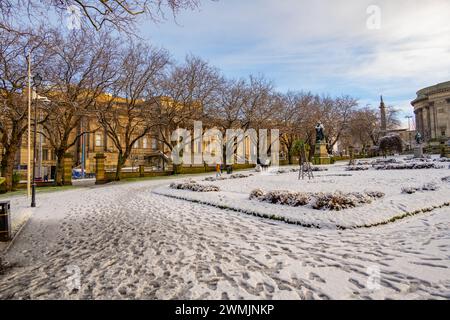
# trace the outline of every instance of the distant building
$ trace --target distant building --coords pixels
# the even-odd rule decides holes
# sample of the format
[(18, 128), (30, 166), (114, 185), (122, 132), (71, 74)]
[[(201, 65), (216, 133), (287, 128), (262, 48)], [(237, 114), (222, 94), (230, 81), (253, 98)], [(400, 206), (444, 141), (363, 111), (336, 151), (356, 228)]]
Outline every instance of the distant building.
[(414, 109), (417, 130), (422, 134), (424, 141), (430, 145), (437, 145), (445, 143), (446, 141), (450, 139), (450, 81), (449, 81), (422, 89), (417, 92), (417, 97), (414, 101), (410, 102)]

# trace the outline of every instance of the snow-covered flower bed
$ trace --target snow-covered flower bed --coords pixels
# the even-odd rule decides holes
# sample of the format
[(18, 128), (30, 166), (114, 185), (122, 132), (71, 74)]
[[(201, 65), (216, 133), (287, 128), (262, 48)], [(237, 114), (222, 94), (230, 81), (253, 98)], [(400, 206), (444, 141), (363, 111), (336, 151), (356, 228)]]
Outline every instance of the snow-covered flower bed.
[(204, 185), (197, 183), (193, 180), (183, 182), (179, 183), (175, 183), (175, 182), (170, 184), (170, 188), (173, 189), (184, 190), (188, 190), (196, 192), (216, 192), (220, 191), (220, 188), (214, 185)]
[(368, 192), (362, 193), (358, 192), (346, 193), (340, 191), (324, 193), (323, 192), (317, 193), (294, 192), (290, 191), (273, 191), (265, 192), (260, 189), (255, 189), (250, 194), (250, 200), (255, 199), (259, 201), (288, 206), (295, 207), (308, 205), (314, 209), (319, 210), (333, 210), (338, 211), (349, 208), (353, 208), (361, 205), (370, 203), (375, 199), (384, 197), (384, 193), (380, 192)]
[[(221, 191), (205, 193), (179, 189), (173, 189), (166, 185), (154, 190), (155, 193), (196, 202), (266, 218), (274, 219), (309, 227), (328, 228), (350, 228), (375, 225), (389, 222), (399, 218), (427, 211), (450, 204), (450, 178), (442, 179), (449, 176), (449, 169), (439, 169), (419, 170), (415, 169), (391, 171), (387, 170), (374, 170), (354, 171), (347, 173), (345, 165), (337, 164), (326, 166), (328, 173), (316, 173), (313, 179), (298, 179), (297, 166), (280, 168), (287, 171), (283, 174), (257, 174), (252, 171), (242, 172), (245, 174), (254, 173), (246, 179), (229, 179), (218, 181), (214, 183)], [(329, 210), (318, 210), (313, 208), (313, 199), (309, 199), (307, 205), (302, 205), (310, 194), (323, 194), (329, 196), (339, 191), (344, 194), (365, 194), (368, 190), (380, 190), (386, 195), (380, 198), (372, 196), (371, 203), (345, 205), (345, 209), (339, 211)], [(292, 205), (281, 205), (276, 203), (255, 200), (265, 194), (264, 190), (285, 190), (297, 196), (290, 195), (286, 201)], [(435, 191), (420, 190), (412, 196), (402, 192), (402, 186), (420, 186), (421, 190), (426, 183), (435, 183), (437, 187)], [(323, 196), (317, 205), (325, 207), (331, 201), (333, 207), (347, 201), (338, 197), (331, 198)], [(253, 200), (248, 199), (251, 192)], [(400, 157), (395, 162), (400, 163)], [(353, 202), (359, 202), (357, 197)], [(197, 182), (203, 184), (207, 182)]]
[(421, 169), (440, 169), (444, 168), (444, 167), (433, 162), (410, 162), (408, 163), (396, 163), (383, 165), (379, 165), (375, 166), (376, 171), (377, 170), (409, 170), (416, 169), (414, 170)]
[(418, 191), (435, 191), (439, 189), (439, 187), (436, 183), (432, 182), (431, 183), (427, 183), (420, 187), (416, 187), (412, 186), (402, 187), (402, 193), (411, 194), (413, 194), (417, 192)]
[(370, 167), (366, 166), (358, 165), (353, 165), (355, 166), (350, 166), (346, 167), (346, 171), (364, 171), (369, 170)]
[(238, 174), (233, 174), (229, 176), (210, 177), (205, 178), (204, 181), (214, 182), (215, 181), (221, 181), (231, 179), (240, 179), (247, 178), (253, 176), (253, 174), (246, 174), (236, 173)]

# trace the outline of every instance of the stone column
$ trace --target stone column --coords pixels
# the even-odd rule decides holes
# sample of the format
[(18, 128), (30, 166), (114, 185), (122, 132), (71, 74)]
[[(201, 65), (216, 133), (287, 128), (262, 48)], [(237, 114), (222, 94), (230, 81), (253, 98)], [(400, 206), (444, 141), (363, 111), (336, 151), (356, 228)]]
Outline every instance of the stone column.
[(73, 155), (68, 153), (67, 153), (64, 155), (63, 164), (63, 185), (72, 185), (72, 173)]
[(419, 123), (420, 123), (419, 127), (419, 131), (423, 137), (425, 137), (424, 122), (423, 113), (423, 109), (421, 109), (423, 108), (419, 109)]
[(431, 113), (430, 106), (427, 106), (426, 109), (427, 123), (427, 127), (426, 132), (428, 139), (432, 140), (432, 128), (431, 117)]
[(104, 184), (108, 182), (106, 177), (105, 170), (105, 160), (106, 158), (103, 153), (97, 153), (95, 157), (96, 161), (96, 171), (95, 169), (96, 177), (96, 184)]

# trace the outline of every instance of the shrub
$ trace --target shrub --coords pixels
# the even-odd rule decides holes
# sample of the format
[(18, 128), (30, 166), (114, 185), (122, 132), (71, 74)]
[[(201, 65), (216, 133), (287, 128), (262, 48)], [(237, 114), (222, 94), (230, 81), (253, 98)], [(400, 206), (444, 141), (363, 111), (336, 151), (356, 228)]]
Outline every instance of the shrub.
[(208, 177), (203, 180), (206, 181), (211, 181), (209, 182), (217, 181), (221, 181), (231, 179), (237, 179), (246, 178), (254, 175), (250, 174), (248, 175), (244, 174), (241, 174), (237, 173), (239, 174), (234, 174), (228, 177), (222, 177), (224, 176), (216, 177)]
[(311, 193), (282, 191), (270, 191), (266, 193), (260, 189), (255, 189), (250, 194), (250, 200), (255, 199), (264, 202), (294, 207), (303, 206), (310, 204), (312, 208), (320, 210), (335, 210), (337, 211), (358, 206), (369, 203), (378, 198), (384, 197), (384, 193), (376, 191), (372, 191), (361, 193), (345, 193), (341, 192), (329, 193)]
[(387, 136), (385, 136), (380, 139), (379, 146), (380, 151), (384, 153), (385, 154), (396, 152), (401, 153), (403, 150), (403, 143), (399, 135), (395, 134), (391, 134)]
[(233, 174), (228, 178), (231, 179), (237, 179), (246, 178), (254, 175), (250, 174), (249, 175), (237, 173), (238, 174)]
[(256, 189), (254, 190), (250, 193), (250, 200), (255, 199), (257, 199), (265, 195), (264, 191), (261, 189)]
[(260, 189), (254, 189), (250, 194), (250, 199), (256, 199), (263, 202), (267, 202), (276, 204), (285, 205), (296, 207), (299, 206), (303, 206), (309, 203), (310, 198), (308, 194), (300, 192), (280, 191), (270, 191), (266, 193)]
[(432, 182), (431, 183), (427, 183), (425, 184), (421, 187), (414, 187), (410, 186), (406, 187), (402, 187), (402, 193), (411, 194), (413, 194), (417, 192), (418, 191), (435, 191), (439, 189), (438, 185), (436, 183)]
[(229, 178), (223, 177), (208, 177), (203, 180), (205, 181), (213, 182), (215, 181), (219, 181), (226, 180)]
[(408, 194), (413, 194), (420, 190), (421, 189), (416, 187), (412, 187), (408, 186), (410, 187), (402, 187), (401, 189), (402, 191), (400, 192)]
[(435, 191), (439, 189), (439, 188), (436, 183), (432, 182), (433, 183), (427, 183), (423, 185), (421, 189), (424, 191)]
[(427, 162), (411, 162), (409, 163), (397, 163), (382, 165), (376, 165), (375, 168), (377, 170), (396, 170), (415, 169), (441, 169), (444, 167), (436, 164), (437, 163)]
[(179, 183), (171, 183), (169, 188), (183, 190), (188, 190), (196, 192), (216, 192), (220, 191), (220, 188), (216, 186), (212, 185), (203, 185), (199, 184), (192, 180), (190, 180), (185, 182)]
[(348, 171), (364, 171), (369, 170), (369, 167), (365, 166), (360, 166), (356, 165), (354, 166), (347, 166), (345, 170)]
[(321, 172), (328, 171), (328, 168), (323, 167), (311, 166), (311, 170), (314, 172)]
[(322, 209), (339, 211), (344, 209), (356, 207), (364, 204), (368, 204), (372, 202), (374, 198), (379, 198), (385, 195), (380, 192), (371, 192), (361, 193), (357, 192), (353, 193), (343, 193), (339, 191), (332, 193), (321, 193), (315, 196), (316, 200), (313, 204), (313, 209)]

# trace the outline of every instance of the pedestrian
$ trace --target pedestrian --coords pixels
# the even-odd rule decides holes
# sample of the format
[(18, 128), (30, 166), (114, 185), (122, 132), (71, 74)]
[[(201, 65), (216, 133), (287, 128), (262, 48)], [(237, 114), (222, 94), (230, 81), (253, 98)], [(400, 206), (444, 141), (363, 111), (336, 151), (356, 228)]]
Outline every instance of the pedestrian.
[(216, 165), (216, 178), (221, 177), (221, 166), (218, 162)]

